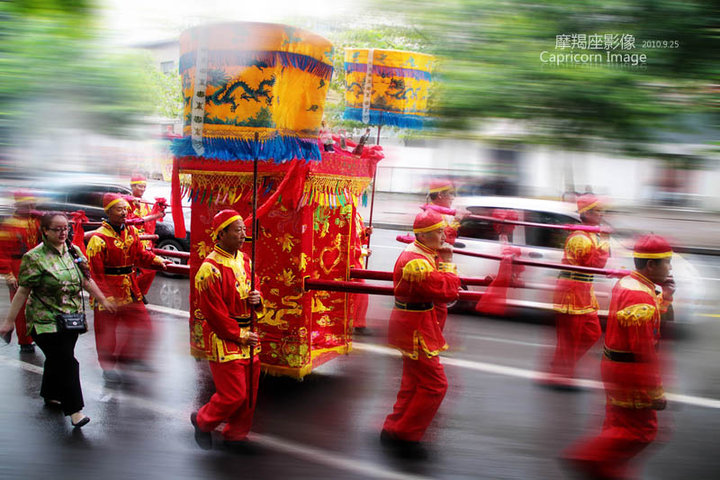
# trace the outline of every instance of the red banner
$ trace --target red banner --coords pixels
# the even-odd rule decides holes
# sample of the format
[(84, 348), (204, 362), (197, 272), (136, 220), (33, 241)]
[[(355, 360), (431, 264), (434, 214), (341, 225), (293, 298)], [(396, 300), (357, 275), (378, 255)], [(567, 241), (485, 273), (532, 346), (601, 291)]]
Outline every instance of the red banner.
[[(259, 230), (257, 240), (256, 272), (267, 313), (256, 322), (262, 345), (261, 361), (264, 370), (272, 374), (285, 375), (301, 378), (319, 365), (340, 354), (348, 353), (351, 348), (354, 305), (354, 295), (334, 292), (304, 292), (303, 278), (335, 280), (349, 280), (349, 268), (356, 262), (357, 249), (353, 248), (358, 200), (371, 181), (370, 174), (375, 162), (382, 158), (381, 151), (373, 149), (361, 158), (345, 152), (324, 153), (322, 162), (308, 163), (294, 161), (281, 165), (259, 162), (258, 207)], [(180, 174), (190, 174), (181, 187), (181, 192), (192, 199), (191, 240), (191, 312), (190, 325), (192, 354), (204, 358), (204, 352), (196, 342), (201, 331), (197, 314), (197, 300), (192, 279), (202, 260), (213, 249), (210, 227), (213, 216), (222, 209), (234, 208), (247, 220), (251, 214), (252, 190), (252, 162), (232, 162), (233, 170), (228, 169), (230, 162), (209, 162), (187, 157), (180, 160)], [(243, 252), (250, 256), (250, 245), (247, 241)]]

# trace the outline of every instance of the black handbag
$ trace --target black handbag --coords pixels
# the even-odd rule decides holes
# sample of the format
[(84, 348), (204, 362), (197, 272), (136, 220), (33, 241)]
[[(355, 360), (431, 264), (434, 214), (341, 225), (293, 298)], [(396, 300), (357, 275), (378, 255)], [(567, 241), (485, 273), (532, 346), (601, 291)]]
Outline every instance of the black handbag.
[[(72, 314), (59, 314), (55, 317), (57, 322), (58, 330), (67, 332), (80, 334), (88, 332), (88, 324), (84, 313), (74, 313)], [(83, 310), (84, 308), (84, 301), (81, 299), (83, 303)]]

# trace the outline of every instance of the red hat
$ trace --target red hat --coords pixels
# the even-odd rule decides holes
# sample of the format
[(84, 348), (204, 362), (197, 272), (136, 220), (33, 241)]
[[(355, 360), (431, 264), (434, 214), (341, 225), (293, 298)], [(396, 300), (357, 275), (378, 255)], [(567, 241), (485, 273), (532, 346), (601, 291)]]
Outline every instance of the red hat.
[(429, 193), (438, 193), (447, 190), (454, 190), (454, 184), (450, 180), (444, 179), (437, 179), (431, 181), (429, 185)]
[(413, 225), (413, 233), (423, 233), (432, 231), (443, 228), (447, 225), (442, 215), (434, 210), (429, 209), (421, 212), (416, 216)]
[(648, 234), (638, 238), (635, 245), (633, 257), (637, 258), (652, 259), (667, 258), (672, 257), (672, 248), (665, 238), (655, 234)]
[(37, 200), (35, 196), (31, 191), (24, 189), (18, 189), (13, 192), (14, 199), (15, 203), (19, 203), (34, 202)]
[(238, 212), (232, 209), (227, 209), (219, 212), (213, 217), (212, 226), (213, 229), (211, 235), (213, 239), (217, 239), (217, 235), (221, 231), (234, 222), (238, 220), (242, 222), (242, 218)]
[(109, 209), (118, 203), (123, 202), (125, 206), (129, 206), (128, 202), (123, 195), (116, 193), (106, 193), (103, 197), (103, 208), (106, 213)]
[(595, 208), (602, 206), (602, 202), (593, 194), (584, 194), (577, 198), (577, 203), (578, 213), (581, 214)]
[(145, 176), (141, 174), (137, 173), (131, 176), (131, 180), (130, 184), (132, 185), (139, 184), (146, 184), (147, 180)]

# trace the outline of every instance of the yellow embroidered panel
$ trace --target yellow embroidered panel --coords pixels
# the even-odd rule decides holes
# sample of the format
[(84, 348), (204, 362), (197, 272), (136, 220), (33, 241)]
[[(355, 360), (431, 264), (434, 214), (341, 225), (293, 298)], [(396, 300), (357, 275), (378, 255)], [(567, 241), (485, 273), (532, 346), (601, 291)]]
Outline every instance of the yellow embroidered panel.
[(648, 304), (636, 304), (625, 308), (617, 312), (616, 316), (619, 324), (625, 327), (638, 326), (653, 320), (655, 317), (656, 307)]
[(429, 274), (436, 269), (425, 259), (413, 259), (403, 267), (402, 279), (411, 282), (416, 282), (423, 281)]
[(96, 235), (93, 235), (90, 240), (87, 247), (86, 251), (89, 259), (101, 253), (105, 249), (106, 245), (105, 241), (100, 237)]
[(583, 234), (578, 234), (570, 237), (567, 242), (565, 248), (567, 259), (571, 264), (576, 263), (578, 258), (587, 255), (592, 251), (593, 243), (588, 237)]
[(199, 293), (206, 291), (213, 282), (221, 280), (221, 272), (213, 265), (208, 262), (203, 262), (197, 272), (195, 278), (195, 287)]

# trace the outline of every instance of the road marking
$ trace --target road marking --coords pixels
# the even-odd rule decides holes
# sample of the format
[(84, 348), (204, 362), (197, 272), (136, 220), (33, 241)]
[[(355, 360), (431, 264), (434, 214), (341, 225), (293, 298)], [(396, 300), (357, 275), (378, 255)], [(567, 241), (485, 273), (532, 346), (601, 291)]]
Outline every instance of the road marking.
[[(272, 435), (251, 433), (250, 439), (267, 448), (315, 463), (371, 478), (394, 480), (429, 480), (430, 477), (391, 471), (385, 467), (368, 462), (345, 457), (341, 454), (289, 441)], [(154, 412), (189, 424), (189, 412), (182, 411), (145, 398), (119, 391), (113, 391), (111, 395), (103, 388), (93, 382), (83, 381), (84, 389), (89, 390), (101, 397), (101, 401), (107, 402), (112, 398), (116, 398), (121, 401), (129, 401), (141, 407)], [(20, 360), (9, 358), (4, 355), (0, 355), (0, 362), (11, 365), (42, 376), (43, 368)]]
[(720, 314), (697, 314), (700, 316), (705, 317), (716, 318), (720, 318)]
[[(493, 374), (535, 380), (543, 372), (520, 368), (443, 356), (441, 361), (445, 365)], [(709, 398), (686, 395), (682, 394), (666, 393), (666, 397), (670, 401), (701, 407), (720, 409), (720, 400)], [(377, 353), (385, 355), (398, 357), (402, 355), (395, 349), (381, 345), (358, 342), (353, 342), (353, 349)], [(147, 309), (184, 317), (189, 317), (189, 312), (155, 305), (147, 305)], [(603, 382), (585, 379), (578, 379), (574, 382), (579, 386), (586, 388), (597, 389), (603, 389)]]
[(151, 304), (147, 304), (145, 309), (152, 311), (160, 313), (166, 313), (166, 314), (189, 318), (190, 314), (189, 311), (186, 311), (160, 305)]

